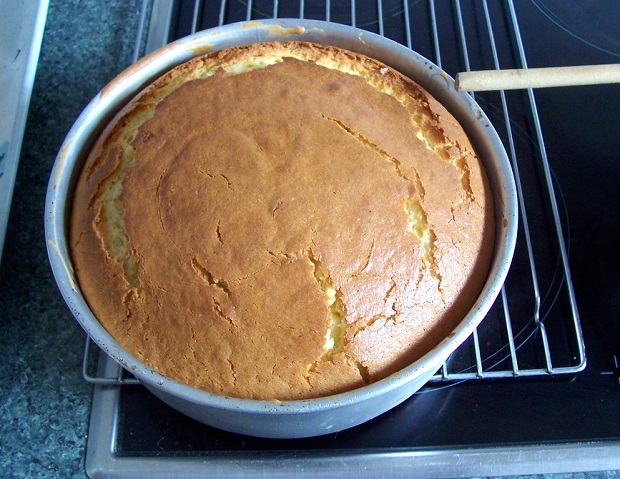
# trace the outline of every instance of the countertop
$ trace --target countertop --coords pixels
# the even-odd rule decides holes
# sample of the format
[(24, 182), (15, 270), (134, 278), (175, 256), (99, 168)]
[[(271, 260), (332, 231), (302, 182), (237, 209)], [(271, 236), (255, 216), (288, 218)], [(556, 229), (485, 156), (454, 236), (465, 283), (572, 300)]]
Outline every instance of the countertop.
[(0, 353), (3, 359), (0, 368), (0, 477), (31, 478), (43, 477), (58, 478), (85, 477), (84, 460), (92, 387), (82, 378), (81, 371), (85, 335), (66, 307), (55, 284), (47, 258), (43, 228), (43, 212), (47, 183), (54, 159), (66, 134), (81, 111), (104, 85), (131, 63), (136, 28), (142, 1), (51, 0), (16, 181), (0, 272)]
[[(56, 155), (67, 132), (83, 108), (109, 80), (131, 63), (136, 27), (139, 20), (141, 0), (51, 0), (17, 177), (0, 274), (0, 354), (3, 359), (0, 368), (0, 476), (19, 478), (49, 477), (54, 478), (85, 477), (84, 462), (92, 388), (82, 377), (81, 370), (85, 335), (66, 307), (56, 286), (48, 263), (43, 230), (43, 210), (48, 177)], [(620, 471), (592, 474), (579, 474), (574, 477), (620, 477)], [(547, 476), (547, 478), (566, 477), (571, 475)]]

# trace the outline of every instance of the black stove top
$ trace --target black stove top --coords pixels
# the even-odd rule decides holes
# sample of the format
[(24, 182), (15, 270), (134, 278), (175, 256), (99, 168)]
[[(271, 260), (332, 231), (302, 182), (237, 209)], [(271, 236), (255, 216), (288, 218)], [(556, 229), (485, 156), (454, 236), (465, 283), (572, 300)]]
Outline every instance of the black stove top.
[[(223, 432), (193, 421), (166, 406), (139, 385), (96, 386), (86, 465), (91, 477), (126, 477), (131, 470), (148, 470), (151, 477), (208, 472), (242, 475), (289, 473), (346, 477), (367, 473), (384, 476), (419, 472), (429, 476), (492, 475), (620, 469), (620, 259), (617, 247), (620, 235), (617, 209), (620, 200), (618, 152), (620, 148), (620, 90), (618, 85), (477, 94), (476, 98), (491, 119), (515, 160), (522, 188), (526, 227), (520, 226), (516, 256), (502, 296), (475, 335), (451, 359), (443, 372), (405, 403), (375, 420), (344, 432), (309, 439), (264, 440)], [(515, 3), (518, 31), (510, 21), (511, 2), (437, 1), (331, 2), (328, 16), (325, 3), (279, 1), (277, 16), (327, 19), (381, 33), (409, 46), (437, 63), (452, 76), (459, 71), (497, 68), (489, 38), (493, 34), (500, 68), (520, 68), (519, 35), (530, 67), (617, 63), (620, 56), (620, 4), (615, 1), (523, 0)], [(178, 2), (171, 15), (172, 39), (191, 33), (193, 24), (202, 29), (236, 21), (273, 17), (274, 2), (231, 0), (220, 5), (208, 1), (197, 10), (191, 2)], [(101, 354), (99, 373), (106, 376), (115, 366)], [(570, 274), (563, 268), (561, 247), (565, 246)], [(581, 337), (588, 357), (584, 368)], [(554, 213), (560, 220), (559, 242)], [(511, 323), (506, 327), (507, 310)]]

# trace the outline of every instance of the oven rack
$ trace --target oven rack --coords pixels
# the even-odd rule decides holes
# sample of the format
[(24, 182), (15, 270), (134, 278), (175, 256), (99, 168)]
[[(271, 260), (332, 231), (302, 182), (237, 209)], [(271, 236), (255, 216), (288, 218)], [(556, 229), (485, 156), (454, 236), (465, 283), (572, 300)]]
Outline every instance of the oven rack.
[[(559, 188), (555, 183), (543, 136), (543, 131), (534, 92), (528, 90), (517, 92), (493, 92), (474, 96), (490, 118), (503, 141), (511, 161), (518, 192), (520, 224), (513, 265), (500, 295), (487, 317), (464, 344), (446, 361), (426, 388), (442, 387), (467, 380), (545, 377), (574, 374), (584, 370), (586, 363), (584, 344), (570, 272), (568, 250), (564, 229), (569, 227)], [(239, 21), (259, 21), (266, 18), (312, 18), (346, 24), (386, 36), (424, 55), (453, 77), (457, 72), (478, 69), (527, 68), (525, 46), (513, 0), (498, 2), (455, 0), (225, 0), (218, 2), (159, 0), (143, 0), (134, 53), (134, 61), (176, 39), (201, 30)], [(86, 338), (82, 375), (90, 383), (106, 385), (134, 384), (138, 381), (120, 366), (116, 366), (116, 374), (101, 376), (95, 372), (97, 357), (93, 351), (91, 339)]]

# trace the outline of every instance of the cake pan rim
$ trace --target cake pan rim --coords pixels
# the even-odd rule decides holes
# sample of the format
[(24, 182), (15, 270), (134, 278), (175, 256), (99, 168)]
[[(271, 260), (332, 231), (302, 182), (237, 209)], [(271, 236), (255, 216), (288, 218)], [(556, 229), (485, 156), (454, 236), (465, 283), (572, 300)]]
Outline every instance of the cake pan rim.
[[(242, 22), (198, 33), (175, 42), (161, 49), (130, 67), (134, 76), (122, 73), (95, 97), (76, 121), (63, 144), (54, 166), (48, 189), (45, 213), (45, 228), (48, 253), (58, 285), (74, 316), (94, 341), (115, 360), (136, 374), (140, 380), (193, 402), (209, 402), (212, 407), (233, 410), (243, 408), (248, 411), (276, 411), (280, 413), (295, 414), (335, 407), (335, 404), (353, 404), (362, 402), (369, 396), (395, 389), (422, 374), (436, 371), (450, 353), (468, 337), (490, 308), (506, 277), (514, 248), (518, 218), (516, 203), (516, 189), (510, 177), (506, 178), (502, 212), (509, 223), (503, 232), (505, 254), (494, 253), (494, 278), (487, 280), (482, 294), (470, 312), (455, 329), (456, 333), (443, 341), (430, 352), (414, 363), (384, 379), (355, 390), (321, 398), (275, 402), (271, 401), (233, 398), (195, 389), (159, 374), (124, 350), (105, 330), (91, 313), (80, 293), (73, 275), (66, 240), (66, 217), (59, 217), (59, 194), (68, 194), (74, 180), (65, 170), (80, 161), (75, 150), (81, 147), (74, 142), (82, 142), (82, 148), (97, 135), (91, 131), (97, 125), (96, 116), (109, 117), (112, 111), (129, 98), (131, 90), (150, 81), (170, 68), (210, 49), (219, 50), (231, 42), (254, 43), (258, 41), (299, 40), (330, 44), (335, 35), (341, 40), (339, 47), (360, 51), (341, 44), (360, 46), (362, 50), (393, 50), (402, 61), (420, 61), (436, 78), (425, 82), (412, 78), (437, 97), (427, 82), (445, 82), (448, 89), (453, 85), (451, 78), (429, 60), (399, 44), (378, 35), (351, 27), (314, 20), (276, 19), (257, 22)], [(510, 169), (508, 158), (498, 136), (484, 112), (476, 104), (478, 121), (487, 122), (486, 128), (494, 134), (504, 155), (503, 163)], [(471, 106), (470, 97), (454, 92), (464, 104)], [(393, 63), (363, 51), (367, 54), (399, 70)], [(168, 51), (176, 54), (163, 66), (162, 59), (167, 59)], [(61, 214), (65, 216), (67, 207), (65, 198)]]

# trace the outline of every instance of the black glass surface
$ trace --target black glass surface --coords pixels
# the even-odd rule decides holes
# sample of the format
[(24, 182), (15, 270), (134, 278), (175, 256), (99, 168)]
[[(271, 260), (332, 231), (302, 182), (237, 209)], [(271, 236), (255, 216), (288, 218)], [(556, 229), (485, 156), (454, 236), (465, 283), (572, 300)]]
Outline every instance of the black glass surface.
[[(479, 445), (528, 444), (620, 439), (620, 275), (618, 209), (620, 202), (620, 89), (615, 85), (536, 90), (535, 95), (565, 237), (588, 359), (586, 371), (555, 377), (515, 378), (431, 384), (400, 406), (370, 422), (347, 431), (311, 439), (287, 440), (258, 439), (223, 432), (196, 422), (169, 408), (140, 386), (122, 386), (115, 453), (121, 456), (212, 455), (291, 454), (300, 455), (327, 454), (333, 452), (464, 447)], [(541, 319), (550, 331), (555, 362), (574, 365), (577, 346), (565, 319), (572, 314), (559, 264), (552, 216), (527, 91), (506, 93), (519, 169), (522, 173), (524, 196), (531, 206), (528, 213), (533, 244), (545, 246), (534, 251), (541, 289)], [(599, 5), (590, 18), (599, 19), (596, 29), (582, 19), (572, 27), (570, 22), (579, 16), (573, 3), (566, 19), (558, 17), (557, 2), (537, 0), (515, 3), (529, 67), (537, 67), (619, 62), (619, 35), (614, 22), (601, 21), (602, 12), (617, 16), (617, 2), (582, 2)], [(440, 44), (460, 44), (457, 25), (460, 20), (465, 27), (471, 70), (494, 68), (482, 3), (462, 1), (464, 16), (459, 20), (451, 2), (438, 1), (434, 3)], [(331, 1), (330, 19), (376, 31), (405, 44), (405, 27), (394, 19), (402, 13), (402, 1), (387, 0), (382, 3), (384, 23), (377, 22), (377, 3), (358, 1), (353, 13), (348, 2)], [(410, 1), (416, 14), (410, 18), (413, 49), (440, 64), (451, 75), (466, 68), (464, 57), (455, 49), (442, 49), (440, 59), (434, 52), (430, 2)], [(533, 303), (519, 300), (520, 309), (512, 312), (521, 367), (539, 363), (544, 352), (531, 340), (539, 333), (532, 317)], [(521, 67), (508, 16), (507, 7), (501, 2), (489, 2), (501, 68)], [(506, 287), (511, 295), (533, 296), (529, 267), (524, 251), (524, 231), (519, 230), (519, 247)], [(498, 346), (493, 321), (484, 321), (479, 333), (485, 366), (502, 368), (508, 359), (505, 343)], [(475, 95), (508, 145), (500, 95), (496, 92)], [(174, 15), (173, 39), (190, 33), (193, 3), (181, 1)], [(247, 3), (230, 0), (224, 13), (224, 23), (246, 20)], [(220, 12), (218, 2), (204, 2), (200, 29), (217, 25)], [(273, 2), (255, 1), (251, 13), (252, 19), (273, 17)], [(305, 1), (304, 17), (325, 19), (325, 4)], [(299, 17), (299, 2), (281, 2), (279, 17)], [(456, 370), (460, 369), (458, 354), (452, 364)], [(489, 315), (500, 315), (496, 307)]]

